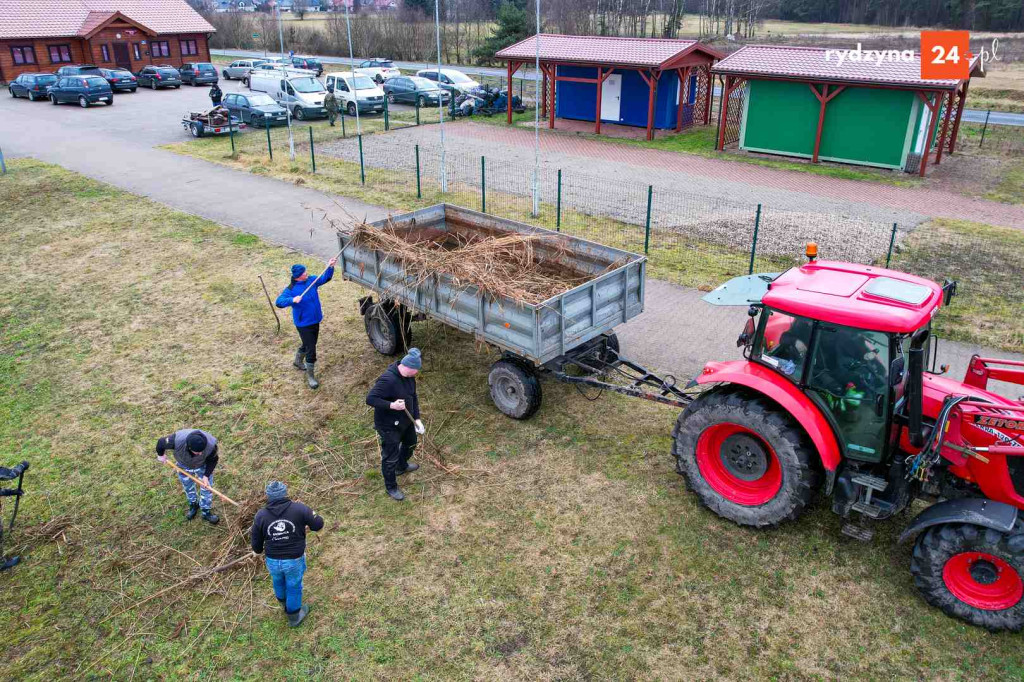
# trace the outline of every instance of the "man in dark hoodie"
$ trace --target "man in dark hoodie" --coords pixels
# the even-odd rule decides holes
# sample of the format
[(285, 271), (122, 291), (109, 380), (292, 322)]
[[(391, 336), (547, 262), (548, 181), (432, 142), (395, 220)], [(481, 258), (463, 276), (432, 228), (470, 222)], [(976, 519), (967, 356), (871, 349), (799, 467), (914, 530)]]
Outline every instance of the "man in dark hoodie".
[(315, 532), (323, 528), (324, 520), (306, 505), (288, 498), (286, 485), (275, 480), (266, 487), (267, 505), (256, 514), (251, 532), (251, 548), (257, 554), (266, 552), (266, 565), (271, 576), (276, 598), (283, 605), (290, 627), (297, 627), (307, 615), (309, 606), (302, 604), (303, 576), (306, 570), (305, 551), (306, 528)]
[(422, 366), (421, 352), (416, 348), (411, 348), (399, 363), (392, 363), (378, 379), (366, 397), (366, 404), (374, 408), (374, 426), (380, 437), (382, 448), (382, 471), (387, 494), (397, 501), (404, 500), (404, 495), (397, 485), (397, 476), (417, 470), (420, 466), (409, 462), (417, 443), (417, 434), (426, 433), (421, 420), (415, 378)]
[[(186, 428), (159, 439), (156, 445), (157, 459), (162, 462), (166, 461), (165, 451), (172, 450), (178, 467), (200, 480), (207, 486), (213, 487), (213, 472), (219, 460), (216, 438), (202, 430)], [(203, 521), (216, 525), (220, 517), (212, 512), (212, 493), (209, 488), (197, 486), (193, 480), (178, 472), (179, 479), (183, 487), (189, 506), (185, 516), (190, 522), (201, 509)]]

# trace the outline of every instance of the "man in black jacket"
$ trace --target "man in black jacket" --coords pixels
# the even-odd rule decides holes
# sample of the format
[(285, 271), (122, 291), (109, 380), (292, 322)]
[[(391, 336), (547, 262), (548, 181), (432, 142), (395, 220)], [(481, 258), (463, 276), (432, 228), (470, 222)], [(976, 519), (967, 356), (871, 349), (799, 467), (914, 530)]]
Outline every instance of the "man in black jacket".
[(256, 514), (251, 532), (251, 547), (256, 554), (266, 551), (266, 564), (271, 577), (276, 597), (284, 608), (291, 627), (297, 627), (307, 615), (309, 607), (302, 604), (303, 576), (306, 570), (305, 551), (306, 528), (315, 532), (323, 528), (324, 520), (306, 505), (288, 498), (286, 485), (275, 480), (266, 487), (267, 505)]
[(366, 397), (366, 403), (374, 408), (374, 426), (380, 437), (382, 446), (382, 471), (387, 494), (397, 501), (404, 500), (404, 495), (397, 485), (397, 476), (417, 470), (419, 466), (408, 462), (417, 443), (417, 434), (423, 434), (425, 429), (421, 420), (415, 378), (422, 366), (421, 352), (413, 347), (398, 363), (393, 363), (378, 379)]

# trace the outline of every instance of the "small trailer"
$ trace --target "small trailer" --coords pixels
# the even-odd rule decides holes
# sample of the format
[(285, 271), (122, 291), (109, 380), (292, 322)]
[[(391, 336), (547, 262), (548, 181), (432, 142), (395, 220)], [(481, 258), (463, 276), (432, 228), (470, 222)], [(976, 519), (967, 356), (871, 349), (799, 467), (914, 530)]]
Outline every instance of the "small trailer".
[(517, 420), (531, 417), (542, 403), (540, 375), (682, 407), (692, 398), (677, 387), (672, 376), (661, 377), (621, 356), (613, 328), (642, 313), (644, 306), (646, 257), (552, 231), (446, 204), (440, 204), (371, 224), (371, 228), (389, 225), (395, 232), (431, 230), (490, 236), (513, 233), (545, 236), (535, 248), (540, 258), (555, 257), (553, 244), (558, 246), (558, 257), (576, 270), (593, 276), (582, 284), (535, 305), (506, 298), (491, 298), (472, 285), (458, 287), (442, 272), (426, 278), (411, 276), (396, 259), (356, 243), (351, 234), (339, 234), (339, 263), (343, 278), (367, 287), (380, 298), (375, 302), (372, 295), (361, 298), (359, 302), (369, 340), (379, 353), (394, 356), (411, 343), (411, 322), (431, 318), (470, 334), (500, 351), (503, 357), (493, 364), (488, 377), (491, 397), (499, 411)]
[(195, 138), (199, 138), (209, 135), (223, 135), (232, 132), (238, 132), (247, 126), (238, 117), (234, 116), (224, 107), (218, 106), (206, 112), (191, 112), (184, 115), (181, 122), (182, 126)]

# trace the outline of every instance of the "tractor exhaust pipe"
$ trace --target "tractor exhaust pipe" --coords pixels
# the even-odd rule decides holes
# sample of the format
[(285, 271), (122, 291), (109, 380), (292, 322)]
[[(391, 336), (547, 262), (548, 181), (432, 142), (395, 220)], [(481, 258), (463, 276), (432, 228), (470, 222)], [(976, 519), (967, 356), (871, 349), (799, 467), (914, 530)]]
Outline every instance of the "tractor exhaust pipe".
[(909, 380), (907, 388), (909, 442), (915, 447), (923, 447), (924, 441), (922, 411), (922, 395), (924, 364), (924, 347), (930, 337), (930, 331), (927, 327), (917, 331), (912, 337), (908, 354)]

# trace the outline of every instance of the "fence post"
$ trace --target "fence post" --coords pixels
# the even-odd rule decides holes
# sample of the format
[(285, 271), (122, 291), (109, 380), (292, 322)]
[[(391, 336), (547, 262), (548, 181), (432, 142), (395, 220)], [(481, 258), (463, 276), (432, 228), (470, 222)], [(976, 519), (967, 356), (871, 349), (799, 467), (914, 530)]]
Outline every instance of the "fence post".
[(232, 155), (232, 159), (235, 155), (236, 151), (233, 134), (235, 125), (229, 118), (229, 136), (231, 145)]
[(653, 186), (649, 185), (648, 189), (647, 204), (646, 217), (644, 250), (646, 256), (649, 250), (651, 215), (653, 192)]
[(310, 142), (310, 151), (311, 157), (312, 171), (315, 175), (316, 171), (315, 155), (314, 146), (314, 141), (313, 130), (312, 125), (308, 127)]
[(486, 178), (485, 157), (481, 155), (481, 212), (486, 213)]
[(7, 172), (6, 166), (3, 155), (2, 149), (0, 149), (0, 174), (6, 174)]
[(271, 161), (273, 161), (273, 156), (271, 140), (269, 119), (265, 119), (266, 126), (266, 130), (268, 149), (269, 156)]
[(420, 124), (420, 99), (418, 96), (415, 100), (415, 104), (416, 124), (418, 127)]
[(340, 112), (341, 126), (343, 135), (343, 139), (347, 137), (346, 132), (346, 128), (345, 119), (346, 115), (344, 112)]
[(389, 131), (390, 127), (389, 126), (389, 108), (387, 96), (385, 94), (384, 103), (384, 125), (385, 131)]
[(892, 228), (891, 236), (886, 260), (886, 268), (889, 268), (893, 252), (895, 239), (897, 232), (897, 223), (894, 222)]
[(557, 189), (556, 212), (556, 231), (560, 233), (561, 213), (562, 183), (562, 170), (558, 168), (557, 175)]
[(419, 148), (418, 143), (415, 147), (416, 175), (417, 198), (422, 199), (421, 186), (420, 161)]
[(754, 268), (756, 249), (758, 238), (760, 218), (762, 210), (762, 206), (759, 202), (757, 206), (750, 257), (748, 270), (748, 274), (753, 274)]
[(985, 135), (991, 112), (989, 109), (986, 114), (986, 118), (984, 124), (980, 142), (979, 144), (979, 148), (983, 146)]
[(361, 134), (357, 135), (358, 139), (359, 151), (360, 168), (361, 180), (361, 184), (365, 185), (365, 171), (363, 151), (363, 145), (362, 138)]

